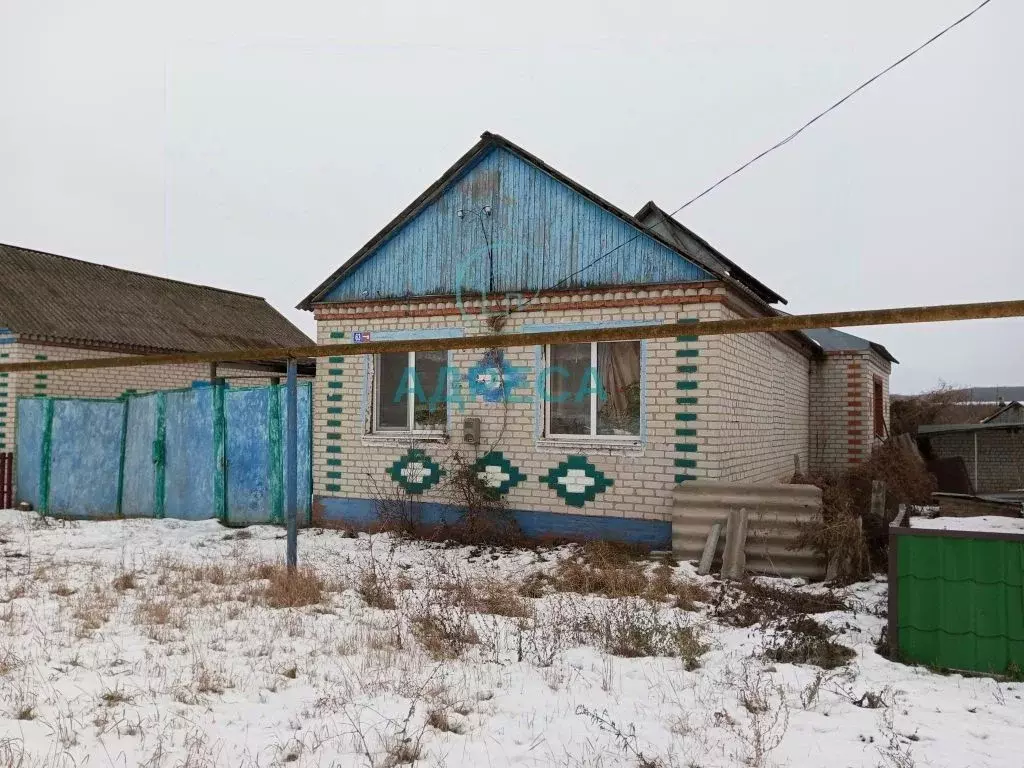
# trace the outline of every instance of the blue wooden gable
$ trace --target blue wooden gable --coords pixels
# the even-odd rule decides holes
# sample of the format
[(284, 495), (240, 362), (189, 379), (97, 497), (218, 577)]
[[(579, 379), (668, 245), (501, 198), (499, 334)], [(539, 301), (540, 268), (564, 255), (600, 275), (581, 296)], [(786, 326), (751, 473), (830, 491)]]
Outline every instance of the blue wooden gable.
[(437, 190), (436, 196), (409, 217), (307, 299), (311, 302), (486, 293), (491, 296), (520, 292), (529, 295), (547, 289), (691, 282), (714, 279), (709, 273), (655, 237), (648, 235), (627, 216), (567, 183), (503, 145), (491, 145)]

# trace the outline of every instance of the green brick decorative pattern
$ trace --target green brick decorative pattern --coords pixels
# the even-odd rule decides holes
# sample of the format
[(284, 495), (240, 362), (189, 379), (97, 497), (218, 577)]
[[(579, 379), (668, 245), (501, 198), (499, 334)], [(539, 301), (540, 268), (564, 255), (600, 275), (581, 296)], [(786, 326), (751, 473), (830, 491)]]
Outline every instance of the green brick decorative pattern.
[(539, 480), (557, 493), (569, 506), (582, 507), (614, 484), (613, 480), (607, 477), (582, 455), (569, 455), (566, 460), (553, 467), (544, 475), (540, 476)]
[[(13, 449), (13, 433), (9, 433), (10, 429), (8, 415), (9, 391), (9, 374), (5, 372), (0, 372), (0, 452), (5, 452)], [(6, 360), (10, 353), (4, 352), (0, 354), (0, 359)]]
[[(689, 362), (677, 364), (677, 370), (679, 377), (675, 384), (675, 389), (687, 393), (676, 398), (677, 409), (675, 419), (678, 425), (676, 431), (677, 438), (696, 438), (697, 430), (684, 424), (697, 421), (697, 414), (687, 407), (698, 405), (699, 395), (699, 383), (690, 377), (697, 373), (698, 367), (696, 360), (699, 356), (699, 349), (690, 348), (690, 344), (698, 340), (697, 336), (683, 335), (675, 338), (679, 346), (676, 352), (676, 358), (687, 358)], [(696, 478), (691, 472), (679, 472), (679, 470), (693, 470), (697, 468), (697, 459), (692, 455), (698, 452), (698, 443), (691, 441), (675, 443), (674, 449), (677, 455), (672, 462), (678, 473), (674, 475), (674, 482), (679, 483)], [(696, 318), (679, 318), (679, 322), (696, 322)]]
[(406, 453), (394, 462), (390, 468), (386, 470), (387, 474), (409, 494), (422, 494), (438, 483), (445, 472), (423, 451), (419, 449), (409, 449)]
[(499, 496), (503, 496), (522, 481), (526, 479), (525, 475), (506, 458), (501, 451), (492, 451), (483, 456), (475, 462), (474, 466), (477, 476), (488, 490)]
[[(326, 491), (334, 493), (340, 492), (341, 488), (338, 481), (342, 479), (342, 461), (338, 456), (342, 451), (342, 432), (338, 431), (342, 426), (341, 416), (343, 412), (343, 394), (339, 390), (343, 389), (342, 377), (344, 373), (344, 356), (333, 356), (328, 358), (329, 367), (319, 369), (318, 375), (324, 376), (329, 394), (325, 397), (329, 404), (326, 409), (327, 417), (326, 426), (329, 431), (325, 433), (327, 452), (332, 457), (327, 459), (327, 466), (331, 468), (324, 474), (329, 482), (325, 486)], [(345, 331), (330, 331), (330, 339), (336, 340), (345, 338)]]

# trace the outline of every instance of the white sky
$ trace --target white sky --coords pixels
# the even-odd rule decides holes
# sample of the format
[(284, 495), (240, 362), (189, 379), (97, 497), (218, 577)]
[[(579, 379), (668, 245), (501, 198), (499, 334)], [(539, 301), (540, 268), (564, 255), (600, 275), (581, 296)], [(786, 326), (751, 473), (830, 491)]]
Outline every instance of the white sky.
[[(0, 241), (262, 295), (311, 333), (312, 315), (290, 309), (396, 214), (487, 130), (502, 133), (631, 213), (651, 198), (670, 211), (978, 3), (974, 0), (821, 0), (632, 2), (260, 2), (0, 0)], [(1024, 119), (1024, 2), (999, 0), (764, 161), (684, 212), (680, 219), (790, 301), (789, 311), (806, 312), (1020, 298), (1024, 275), (1020, 244), (1024, 165), (1020, 144)], [(903, 361), (894, 374), (894, 391), (918, 391), (943, 380), (960, 385), (1024, 385), (1023, 320), (865, 329)]]

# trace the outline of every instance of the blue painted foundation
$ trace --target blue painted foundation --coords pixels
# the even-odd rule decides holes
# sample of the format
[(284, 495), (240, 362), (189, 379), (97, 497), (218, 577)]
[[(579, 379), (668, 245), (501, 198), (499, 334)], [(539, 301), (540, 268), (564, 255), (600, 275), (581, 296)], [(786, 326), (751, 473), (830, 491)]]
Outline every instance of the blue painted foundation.
[[(543, 512), (524, 510), (510, 510), (525, 537), (536, 539), (601, 540), (641, 545), (654, 550), (671, 550), (671, 526), (670, 522), (626, 518), (591, 516), (568, 513)], [(362, 498), (342, 498), (317, 496), (314, 501), (314, 523), (347, 524), (359, 527), (369, 527), (379, 522), (374, 500)], [(458, 508), (445, 504), (430, 502), (413, 502), (413, 509), (418, 513), (421, 524), (428, 527), (457, 523), (461, 516)]]

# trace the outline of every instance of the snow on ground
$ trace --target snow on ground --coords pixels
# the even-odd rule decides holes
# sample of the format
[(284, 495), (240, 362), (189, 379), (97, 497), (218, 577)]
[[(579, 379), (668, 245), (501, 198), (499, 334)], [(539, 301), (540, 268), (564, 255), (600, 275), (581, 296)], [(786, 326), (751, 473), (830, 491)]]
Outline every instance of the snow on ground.
[[(432, 766), (726, 766), (750, 764), (793, 766), (1020, 766), (1024, 724), (1023, 686), (893, 664), (875, 653), (885, 609), (885, 582), (858, 583), (842, 593), (849, 609), (817, 614), (855, 654), (848, 664), (832, 670), (769, 661), (760, 654), (772, 634), (760, 626), (732, 627), (713, 608), (722, 587), (683, 564), (674, 568), (674, 578), (710, 589), (695, 611), (634, 597), (611, 599), (537, 587), (530, 574), (552, 572), (573, 550), (504, 552), (403, 543), (385, 535), (350, 538), (337, 531), (303, 530), (298, 541), (304, 580), (282, 588), (281, 571), (260, 564), (281, 562), (285, 543), (279, 528), (226, 529), (211, 521), (146, 520), (102, 522), (42, 521), (32, 514), (0, 511), (0, 766), (395, 766), (403, 761)], [(672, 656), (632, 658), (611, 654), (647, 642)], [(490, 595), (492, 608), (464, 608), (469, 588)], [(777, 580), (772, 583), (812, 594), (821, 589)]]
[(984, 532), (1024, 533), (1024, 518), (988, 515), (986, 516), (958, 517), (943, 517), (927, 518), (913, 517), (909, 519), (911, 527), (917, 529), (927, 529)]

